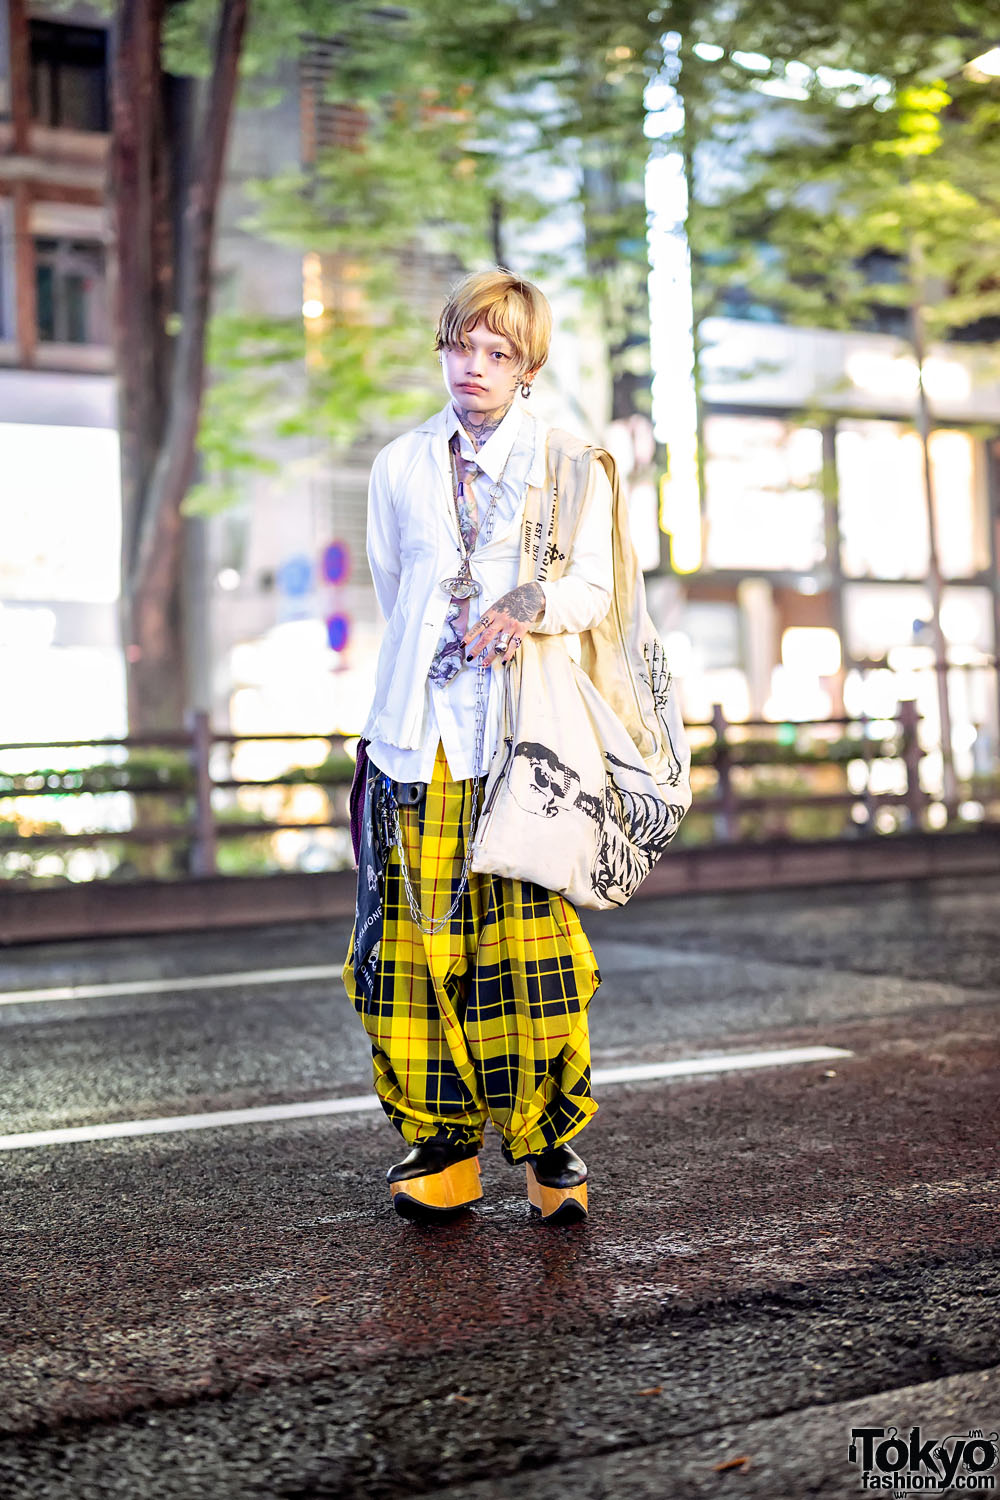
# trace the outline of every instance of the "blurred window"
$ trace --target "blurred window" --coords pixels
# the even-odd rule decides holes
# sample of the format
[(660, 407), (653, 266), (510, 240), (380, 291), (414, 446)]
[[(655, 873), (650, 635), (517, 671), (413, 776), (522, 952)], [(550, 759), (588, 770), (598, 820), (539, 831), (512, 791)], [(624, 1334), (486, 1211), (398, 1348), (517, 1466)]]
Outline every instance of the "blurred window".
[(38, 335), (40, 341), (79, 344), (104, 344), (108, 339), (104, 246), (99, 243), (70, 239), (35, 238)]
[(80, 130), (105, 132), (108, 128), (107, 87), (107, 36), (104, 29), (60, 24), (48, 21), (30, 20), (30, 35), (32, 118), (37, 124)]
[[(879, 660), (888, 653), (889, 665), (933, 658), (932, 612), (929, 589), (921, 585), (848, 584), (844, 589), (845, 631), (848, 649), (853, 657)], [(989, 588), (951, 585), (942, 590), (941, 623), (950, 662), (954, 665), (983, 665), (992, 652), (993, 630), (992, 596)]]
[(918, 436), (898, 422), (871, 420), (845, 420), (839, 424), (836, 439), (842, 566), (848, 577), (920, 578), (926, 575), (928, 564), (928, 537), (926, 511), (922, 489), (922, 461)]
[(692, 665), (699, 672), (743, 666), (740, 626), (740, 612), (737, 604), (724, 601), (689, 601), (683, 607), (682, 630), (690, 640)]
[(989, 568), (988, 507), (982, 446), (968, 432), (952, 429), (943, 429), (931, 433), (930, 451), (935, 497), (936, 534), (941, 570), (946, 578), (964, 578)]
[(882, 660), (893, 647), (926, 646), (928, 638), (925, 623), (931, 616), (930, 596), (926, 588), (916, 585), (848, 584), (844, 590), (844, 620), (847, 649), (851, 657)]
[(707, 561), (710, 568), (809, 571), (825, 557), (823, 500), (821, 491), (822, 439), (821, 431), (772, 418), (712, 415), (705, 420), (705, 483), (708, 530)]
[[(920, 740), (935, 758), (939, 726), (935, 659), (929, 590), (920, 585), (851, 583), (844, 590), (845, 628), (849, 652), (867, 665), (847, 671), (844, 690), (847, 713), (865, 712), (874, 717), (895, 714), (897, 700), (914, 699), (922, 719)], [(947, 676), (956, 767), (960, 776), (995, 768), (997, 749), (996, 673), (993, 664), (993, 612), (991, 591), (985, 587), (952, 585), (943, 589), (941, 620), (949, 665)]]
[(902, 286), (906, 279), (906, 262), (902, 256), (882, 249), (874, 249), (859, 257), (855, 266), (867, 283), (875, 289), (874, 299), (869, 305), (868, 316), (856, 320), (852, 326), (904, 338), (909, 333), (909, 311), (907, 306), (897, 304), (891, 300), (879, 301), (877, 288)]
[[(103, 605), (117, 599), (119, 586), (120, 522), (120, 457), (117, 431), (108, 428), (59, 426), (48, 423), (0, 423), (0, 473), (3, 477), (3, 545), (0, 549), (0, 601), (74, 601)], [(5, 612), (0, 608), (0, 637)]]
[[(897, 579), (925, 577), (930, 563), (922, 452), (918, 435), (900, 422), (876, 420), (843, 420), (839, 425), (836, 440), (842, 563), (846, 576)], [(942, 572), (947, 577), (965, 577), (989, 566), (984, 475), (977, 443), (968, 433), (945, 428), (931, 434), (930, 455), (936, 497), (937, 539)]]

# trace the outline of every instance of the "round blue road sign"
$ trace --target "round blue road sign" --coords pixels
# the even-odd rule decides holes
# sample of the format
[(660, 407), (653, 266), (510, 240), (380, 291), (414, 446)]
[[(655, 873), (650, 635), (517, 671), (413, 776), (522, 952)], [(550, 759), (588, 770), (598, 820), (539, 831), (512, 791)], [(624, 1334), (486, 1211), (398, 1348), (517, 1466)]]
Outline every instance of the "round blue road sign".
[(326, 624), (328, 643), (331, 649), (337, 652), (343, 651), (347, 644), (349, 636), (349, 620), (347, 616), (342, 614), (334, 614), (326, 618)]

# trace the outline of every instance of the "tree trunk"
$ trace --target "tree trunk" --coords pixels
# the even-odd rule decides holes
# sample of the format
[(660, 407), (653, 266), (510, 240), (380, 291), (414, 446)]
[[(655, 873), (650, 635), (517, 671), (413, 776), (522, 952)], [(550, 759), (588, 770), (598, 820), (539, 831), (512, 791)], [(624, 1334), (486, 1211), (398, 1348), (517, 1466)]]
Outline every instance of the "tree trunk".
[[(248, 0), (222, 0), (211, 77), (202, 88), (165, 76), (159, 63), (165, 0), (119, 0), (112, 32), (112, 142), (110, 177), (118, 256), (114, 298), (122, 462), (122, 624), (126, 658), (129, 728), (134, 734), (181, 728), (186, 717), (181, 504), (190, 484), (204, 380), (204, 343), (210, 307), (212, 247), (228, 130), (234, 104)], [(204, 109), (198, 112), (199, 93), (204, 92)]]
[[(183, 728), (188, 694), (185, 618), (198, 615), (183, 584), (183, 499), (190, 483), (204, 379), (204, 346), (209, 310), (213, 232), (247, 10), (247, 0), (222, 0), (211, 78), (204, 86), (164, 74), (160, 62), (165, 0), (118, 0), (112, 29), (110, 190), (117, 251), (112, 296), (117, 368), (122, 492), (121, 625), (125, 656), (129, 734), (155, 734)], [(187, 868), (184, 842), (154, 846), (138, 843), (129, 851), (136, 874), (165, 878)], [(168, 824), (184, 814), (176, 799), (137, 797), (133, 816), (136, 828)]]

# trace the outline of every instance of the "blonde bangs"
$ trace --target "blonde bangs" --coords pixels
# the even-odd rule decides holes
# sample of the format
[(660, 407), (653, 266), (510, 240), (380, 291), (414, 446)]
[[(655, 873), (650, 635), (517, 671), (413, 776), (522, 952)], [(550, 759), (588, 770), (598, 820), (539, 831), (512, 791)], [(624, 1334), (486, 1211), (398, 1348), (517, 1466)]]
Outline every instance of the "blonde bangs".
[(467, 275), (453, 290), (441, 314), (437, 330), (435, 348), (439, 350), (457, 344), (464, 334), (481, 322), (492, 334), (507, 338), (513, 347), (521, 370), (533, 370), (543, 365), (548, 355), (552, 324), (551, 307), (542, 292), (531, 283), (506, 271), (498, 270)]

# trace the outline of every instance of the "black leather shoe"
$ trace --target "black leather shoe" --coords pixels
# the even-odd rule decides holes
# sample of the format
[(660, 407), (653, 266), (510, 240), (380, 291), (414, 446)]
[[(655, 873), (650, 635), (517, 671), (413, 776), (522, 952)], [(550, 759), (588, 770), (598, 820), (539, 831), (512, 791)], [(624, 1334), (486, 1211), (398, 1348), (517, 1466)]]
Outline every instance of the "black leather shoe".
[(402, 1160), (391, 1167), (385, 1175), (389, 1184), (417, 1177), (439, 1173), (454, 1164), (478, 1155), (479, 1145), (436, 1139), (417, 1143)]
[(416, 1144), (402, 1161), (392, 1166), (386, 1174), (395, 1209), (401, 1216), (412, 1219), (425, 1219), (446, 1216), (482, 1197), (477, 1144), (450, 1142), (446, 1140), (430, 1140)]
[(533, 1166), (536, 1177), (540, 1184), (554, 1188), (565, 1188), (578, 1186), (587, 1180), (588, 1170), (585, 1163), (567, 1142), (525, 1159)]
[(527, 1186), (529, 1201), (533, 1210), (541, 1214), (542, 1218), (552, 1222), (567, 1223), (586, 1218), (588, 1213), (587, 1182), (588, 1168), (567, 1142), (526, 1158)]

